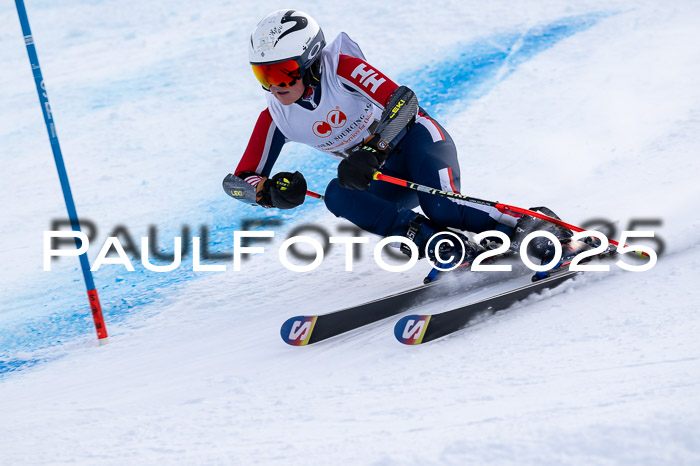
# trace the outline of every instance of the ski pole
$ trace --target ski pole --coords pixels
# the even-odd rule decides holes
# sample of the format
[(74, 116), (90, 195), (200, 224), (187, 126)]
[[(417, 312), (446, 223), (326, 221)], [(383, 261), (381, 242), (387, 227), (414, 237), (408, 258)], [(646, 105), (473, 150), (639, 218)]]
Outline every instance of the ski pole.
[(318, 193), (308, 190), (307, 189), (306, 194), (307, 196), (322, 200), (324, 199), (324, 196)]
[[(571, 230), (577, 232), (586, 231), (579, 227), (547, 215), (531, 210), (492, 201), (475, 198), (457, 193), (444, 191), (383, 174), (377, 170), (372, 178), (405, 187), (421, 192), (452, 198), (495, 208), (499, 211), (505, 213), (514, 213), (531, 216)], [(610, 239), (609, 243), (619, 247), (619, 242)]]
[[(378, 171), (372, 176), (376, 180), (383, 181), (411, 189), (421, 192), (457, 199), (486, 206), (493, 207), (502, 212), (506, 213), (511, 212), (519, 214), (532, 216), (572, 230), (578, 232), (585, 231), (581, 228), (567, 223), (541, 213), (492, 201), (485, 200), (464, 195), (457, 193), (444, 191), (433, 188), (387, 175)], [(323, 199), (323, 195), (307, 190), (307, 196), (319, 199)], [(610, 240), (610, 243), (617, 245), (617, 242)]]
[[(547, 215), (528, 209), (487, 200), (476, 198), (458, 193), (444, 191), (384, 174), (378, 171), (373, 175), (373, 179), (390, 183), (412, 189), (417, 191), (465, 201), (495, 208), (501, 212), (506, 213), (513, 213), (530, 216), (541, 219), (553, 224), (578, 232), (587, 231), (582, 228)], [(322, 200), (324, 196), (312, 191), (307, 191), (307, 196), (317, 198)], [(609, 239), (609, 243), (619, 247), (619, 242)], [(649, 257), (646, 252), (636, 253), (644, 257)]]

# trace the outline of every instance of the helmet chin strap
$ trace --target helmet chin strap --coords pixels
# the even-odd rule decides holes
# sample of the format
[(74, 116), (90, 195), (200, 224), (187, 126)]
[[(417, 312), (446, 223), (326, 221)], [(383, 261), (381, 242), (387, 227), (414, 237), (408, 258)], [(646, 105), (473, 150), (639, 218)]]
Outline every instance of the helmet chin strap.
[(321, 58), (319, 57), (314, 61), (304, 74), (303, 78), (302, 78), (306, 88), (313, 87), (317, 86), (320, 82), (321, 74)]

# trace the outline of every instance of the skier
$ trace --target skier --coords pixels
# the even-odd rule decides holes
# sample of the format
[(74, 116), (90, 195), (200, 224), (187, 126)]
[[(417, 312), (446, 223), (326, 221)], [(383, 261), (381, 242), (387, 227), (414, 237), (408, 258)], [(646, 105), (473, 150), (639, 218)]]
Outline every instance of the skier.
[[(489, 230), (498, 230), (510, 236), (514, 246), (528, 233), (537, 229), (550, 231), (560, 238), (568, 238), (571, 232), (539, 220), (501, 212), (495, 208), (411, 190), (373, 179), (375, 171), (446, 191), (459, 192), (461, 179), (456, 147), (448, 132), (419, 105), (417, 97), (410, 88), (399, 85), (366, 61), (360, 47), (344, 33), (327, 45), (322, 31), (314, 19), (299, 10), (279, 10), (268, 15), (257, 24), (249, 40), (249, 60), (255, 75), (267, 94), (267, 108), (260, 114), (247, 147), (234, 173), (226, 176), (223, 183), (224, 190), (235, 199), (269, 208), (291, 209), (304, 203), (308, 185), (301, 173), (280, 172), (271, 177), (273, 167), (284, 144), (290, 141), (300, 142), (340, 160), (337, 175), (326, 188), (324, 198), (327, 208), (335, 215), (346, 219), (363, 229), (381, 236), (406, 236), (416, 244), (421, 258), (427, 256), (434, 261), (438, 255), (450, 265), (469, 264), (483, 249), (460, 234), (461, 241), (441, 242), (437, 252), (431, 237), (450, 228), (478, 233)], [(540, 236), (531, 243), (536, 257), (543, 258), (552, 243)], [(419, 205), (425, 215), (412, 211)], [(543, 213), (554, 215), (549, 209), (543, 208)], [(401, 248), (409, 255), (411, 249)]]

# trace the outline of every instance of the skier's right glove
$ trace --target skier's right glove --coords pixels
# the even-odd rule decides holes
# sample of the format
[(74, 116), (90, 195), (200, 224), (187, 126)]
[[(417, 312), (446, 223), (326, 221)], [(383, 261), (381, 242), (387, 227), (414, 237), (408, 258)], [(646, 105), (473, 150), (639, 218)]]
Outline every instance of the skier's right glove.
[(348, 157), (341, 161), (338, 167), (338, 181), (341, 186), (349, 189), (358, 190), (367, 190), (373, 178), (374, 174), (381, 166), (386, 159), (388, 154), (378, 149), (375, 142), (377, 138), (374, 134), (354, 151), (349, 154)]
[(298, 171), (294, 173), (286, 172), (279, 172), (271, 178), (263, 178), (258, 184), (256, 190), (256, 202), (262, 206), (267, 208), (274, 207), (281, 209), (291, 209), (300, 205), (304, 202), (307, 190), (307, 184), (302, 174)]

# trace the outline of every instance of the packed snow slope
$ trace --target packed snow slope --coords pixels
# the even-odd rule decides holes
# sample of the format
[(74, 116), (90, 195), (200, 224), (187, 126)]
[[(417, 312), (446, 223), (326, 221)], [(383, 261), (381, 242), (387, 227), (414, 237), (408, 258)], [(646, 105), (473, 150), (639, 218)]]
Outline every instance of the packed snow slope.
[[(0, 272), (0, 458), (1, 464), (288, 464), (293, 461), (315, 464), (700, 464), (699, 234), (700, 112), (700, 6), (693, 2), (469, 2), (353, 2), (352, 7), (303, 1), (294, 4), (217, 1), (189, 2), (71, 1), (27, 1), (27, 8), (79, 213), (98, 227), (89, 252), (93, 261), (107, 236), (131, 237), (140, 251), (139, 238), (156, 229), (159, 252), (172, 252), (173, 236), (200, 236), (206, 228), (210, 252), (231, 252), (234, 232), (254, 222), (267, 222), (276, 238), (234, 272), (230, 259), (206, 262), (228, 266), (226, 272), (193, 272), (191, 253), (173, 273), (150, 273), (134, 258), (135, 273), (109, 264), (96, 271), (111, 343), (97, 348), (77, 260), (62, 257), (43, 273), (43, 231), (66, 215), (14, 5), (0, 4), (0, 187), (5, 221), (0, 228), (3, 267)], [(527, 207), (546, 204), (570, 222), (616, 221), (617, 234), (636, 221), (636, 229), (652, 229), (666, 249), (652, 271), (589, 274), (548, 294), (529, 300), (443, 340), (410, 348), (395, 342), (392, 318), (315, 346), (294, 349), (279, 338), (280, 324), (291, 315), (324, 313), (417, 285), (428, 271), (425, 263), (403, 273), (382, 272), (372, 259), (373, 236), (350, 272), (346, 272), (344, 251), (337, 245), (314, 272), (295, 273), (284, 268), (276, 257), (280, 242), (301, 225), (313, 224), (336, 236), (349, 226), (311, 198), (297, 211), (264, 211), (237, 203), (221, 192), (220, 179), (234, 168), (265, 99), (247, 64), (246, 40), (254, 24), (272, 9), (292, 7), (314, 15), (330, 40), (343, 30), (359, 43), (371, 63), (416, 91), (423, 105), (447, 127), (459, 147), (463, 193)], [(334, 177), (335, 163), (308, 149), (290, 144), (280, 159), (278, 169), (300, 169), (318, 192)], [(528, 282), (525, 276), (509, 276), (470, 295), (420, 306), (420, 312), (439, 312)]]

